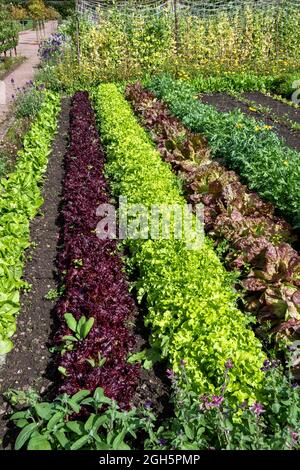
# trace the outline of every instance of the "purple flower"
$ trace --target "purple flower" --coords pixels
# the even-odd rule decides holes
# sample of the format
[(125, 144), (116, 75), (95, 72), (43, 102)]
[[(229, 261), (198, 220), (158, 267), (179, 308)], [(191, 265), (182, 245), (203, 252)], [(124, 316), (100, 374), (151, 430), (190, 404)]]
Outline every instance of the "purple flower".
[(292, 389), (293, 388), (297, 388), (298, 386), (299, 385), (295, 382), (291, 384)]
[(269, 371), (271, 367), (271, 363), (267, 358), (263, 363), (263, 367), (261, 367), (261, 370), (265, 372)]
[(224, 401), (224, 397), (222, 396), (217, 396), (215, 395), (210, 398), (206, 395), (204, 395), (200, 397), (200, 400), (203, 402), (204, 408), (208, 409), (213, 408), (219, 408), (223, 401)]
[(265, 410), (262, 404), (258, 402), (255, 402), (250, 408), (251, 412), (252, 410), (256, 416), (260, 416), (261, 414), (265, 412)]
[(208, 395), (203, 395), (199, 397), (200, 401), (207, 402), (208, 400)]
[(245, 400), (241, 403), (240, 408), (243, 409), (244, 409), (248, 407), (248, 400)]
[(275, 368), (279, 366), (280, 362), (281, 361), (274, 359), (276, 360), (272, 360), (271, 365), (272, 368)]
[(144, 408), (149, 410), (150, 409), (153, 407), (153, 403), (149, 400), (144, 403)]
[(213, 396), (211, 402), (208, 403), (209, 406), (214, 407), (220, 407), (220, 406), (224, 400), (224, 397), (222, 396)]
[(180, 361), (180, 366), (183, 367), (186, 365), (186, 360), (185, 362), (182, 358)]
[(289, 345), (287, 348), (288, 350), (292, 352), (296, 351), (297, 347), (296, 346), (292, 344), (293, 345)]
[(11, 78), (11, 83), (14, 84), (15, 82), (13, 78)]
[(161, 437), (158, 441), (159, 445), (161, 446), (165, 446), (167, 444), (167, 440), (162, 438)]
[(15, 99), (15, 95), (13, 94), (11, 95), (12, 99)]
[(291, 436), (294, 441), (297, 442), (298, 440), (299, 434), (296, 432), (291, 432)]
[(171, 380), (175, 378), (175, 374), (173, 370), (169, 369), (167, 369), (166, 373), (167, 377)]
[(226, 369), (232, 369), (234, 366), (234, 364), (232, 360), (230, 359), (226, 361), (225, 366)]

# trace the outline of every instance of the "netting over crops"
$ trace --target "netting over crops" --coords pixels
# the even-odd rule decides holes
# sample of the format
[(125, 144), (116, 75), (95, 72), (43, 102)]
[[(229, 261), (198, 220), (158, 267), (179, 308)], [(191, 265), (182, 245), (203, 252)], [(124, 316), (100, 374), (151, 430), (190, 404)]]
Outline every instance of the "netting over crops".
[(87, 77), (98, 77), (104, 80), (112, 80), (144, 76), (152, 73), (180, 71), (183, 77), (195, 75), (199, 72), (219, 73), (228, 72), (253, 72), (279, 74), (283, 72), (292, 72), (299, 69), (300, 19), (300, 0), (195, 0), (155, 0), (133, 1), (77, 0), (77, 10), (81, 15), (92, 22), (80, 35), (82, 60), (81, 64), (86, 66)]
[(197, 16), (205, 16), (217, 14), (221, 12), (225, 12), (230, 13), (249, 6), (258, 10), (267, 9), (277, 10), (286, 8), (290, 11), (291, 8), (300, 9), (300, 0), (208, 0), (173, 0), (152, 0), (136, 1), (132, 0), (127, 1), (93, 0), (77, 0), (77, 10), (82, 14), (96, 21), (99, 19), (99, 12), (104, 12), (113, 8), (117, 8), (118, 10), (122, 10), (123, 14), (133, 15), (146, 14), (159, 14), (162, 12), (174, 13), (176, 6), (179, 14), (189, 13)]

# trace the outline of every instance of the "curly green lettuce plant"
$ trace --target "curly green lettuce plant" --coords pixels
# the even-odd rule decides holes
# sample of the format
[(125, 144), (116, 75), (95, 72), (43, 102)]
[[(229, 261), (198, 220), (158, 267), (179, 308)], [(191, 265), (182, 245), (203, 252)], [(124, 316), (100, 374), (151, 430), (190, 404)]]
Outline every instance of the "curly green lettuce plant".
[(40, 188), (40, 184), (47, 167), (48, 156), (51, 149), (51, 144), (57, 125), (57, 117), (60, 106), (60, 96), (46, 91), (45, 99), (38, 116), (24, 139), (23, 149), (19, 152), (16, 166), (14, 172), (1, 180), (0, 185), (0, 354), (8, 353), (14, 347), (11, 339), (16, 329), (16, 317), (20, 308), (19, 298), (21, 289), (27, 285), (22, 279), (25, 256), (25, 251), (30, 245), (29, 221), (34, 218), (43, 202)]
[(201, 103), (195, 94), (193, 86), (186, 82), (174, 80), (167, 76), (154, 78), (150, 88), (169, 105), (173, 114), (182, 119), (183, 123), (193, 131), (201, 133), (208, 139), (213, 155), (217, 158), (221, 158), (228, 167), (237, 171), (247, 183), (250, 189), (256, 190), (261, 196), (270, 201), (285, 214), (296, 222), (300, 211), (300, 153), (287, 147), (276, 134), (270, 131), (269, 127), (251, 118), (245, 116), (240, 112), (219, 113), (214, 107)]
[[(181, 240), (146, 239), (148, 240), (127, 240), (131, 253), (131, 264), (138, 272), (138, 279), (135, 285), (139, 300), (145, 299), (149, 310), (144, 322), (152, 329), (152, 346), (161, 348), (162, 356), (168, 358), (173, 369), (177, 371), (183, 358), (186, 362), (186, 370), (197, 392), (213, 391), (221, 384), (224, 364), (228, 358), (232, 358), (236, 366), (228, 392), (239, 401), (249, 397), (254, 398), (260, 388), (262, 376), (260, 369), (264, 357), (260, 344), (247, 324), (247, 320), (235, 306), (236, 297), (226, 272), (212, 248), (210, 243), (207, 239), (201, 247), (190, 251)], [(185, 204), (175, 176), (167, 164), (163, 162), (144, 131), (138, 124), (127, 102), (114, 85), (102, 85), (95, 91), (94, 98), (102, 137), (107, 150), (108, 160), (106, 168), (114, 194), (128, 197), (128, 203), (145, 205), (149, 207), (154, 204)]]

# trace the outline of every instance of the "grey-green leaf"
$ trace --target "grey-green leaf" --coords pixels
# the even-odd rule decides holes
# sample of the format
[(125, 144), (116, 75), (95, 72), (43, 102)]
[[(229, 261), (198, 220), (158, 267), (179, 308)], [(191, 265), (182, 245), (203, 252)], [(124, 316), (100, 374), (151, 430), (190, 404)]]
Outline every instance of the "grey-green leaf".
[(47, 439), (42, 436), (39, 437), (31, 438), (28, 444), (28, 450), (36, 450), (34, 451), (41, 450), (51, 450), (51, 445), (49, 441)]
[(37, 403), (35, 406), (35, 410), (39, 417), (43, 419), (48, 420), (51, 418), (52, 414), (52, 405), (49, 403)]
[(82, 390), (76, 393), (76, 394), (72, 396), (72, 400), (76, 402), (77, 403), (82, 401), (80, 400), (82, 400), (90, 395), (90, 391), (86, 390)]
[(71, 450), (76, 450), (80, 449), (85, 446), (88, 442), (89, 440), (89, 436), (87, 435), (82, 437), (81, 438), (74, 442), (70, 449)]
[(35, 423), (31, 423), (22, 429), (22, 430), (18, 436), (15, 443), (15, 450), (20, 450), (28, 440), (30, 437), (33, 431), (33, 430), (37, 428), (37, 424)]
[(66, 427), (70, 430), (76, 434), (80, 436), (81, 435), (84, 433), (84, 428), (83, 423), (76, 421), (68, 421), (70, 422), (66, 423)]

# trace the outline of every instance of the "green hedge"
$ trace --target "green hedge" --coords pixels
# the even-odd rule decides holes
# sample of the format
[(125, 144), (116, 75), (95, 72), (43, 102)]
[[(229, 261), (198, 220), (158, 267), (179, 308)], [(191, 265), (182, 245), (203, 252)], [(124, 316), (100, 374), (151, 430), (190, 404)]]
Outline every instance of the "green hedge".
[(224, 113), (219, 112), (212, 106), (206, 105), (200, 102), (195, 94), (193, 86), (186, 82), (173, 80), (170, 76), (155, 77), (149, 88), (169, 105), (171, 111), (188, 127), (195, 132), (201, 133), (208, 139), (213, 155), (221, 159), (230, 168), (237, 171), (248, 185), (251, 190), (255, 190), (263, 197), (271, 202), (286, 215), (296, 222), (299, 218), (300, 210), (300, 153), (287, 147), (266, 125), (244, 115), (239, 111)]
[[(186, 363), (186, 369), (197, 391), (202, 392), (214, 391), (222, 385), (225, 361), (232, 359), (235, 363), (228, 390), (239, 401), (249, 397), (254, 397), (260, 387), (262, 377), (260, 369), (264, 357), (260, 344), (247, 324), (246, 317), (235, 307), (236, 295), (233, 291), (228, 275), (212, 248), (210, 242), (206, 240), (202, 247), (190, 251), (182, 241), (174, 240), (153, 240), (129, 240), (128, 244), (131, 252), (131, 263), (139, 273), (136, 285), (139, 299), (146, 299), (148, 310), (145, 321), (152, 331), (152, 345), (160, 348), (163, 357), (168, 357), (172, 368), (176, 371), (182, 358)], [(101, 85), (95, 93), (95, 107), (98, 114), (101, 135), (107, 150), (108, 161), (106, 169), (114, 195), (126, 196), (129, 203), (146, 205), (149, 209), (152, 204), (184, 204), (184, 199), (180, 192), (176, 178), (167, 164), (163, 162), (144, 131), (138, 124), (127, 102), (114, 85)]]
[(43, 202), (40, 188), (40, 184), (47, 167), (48, 156), (50, 152), (50, 147), (57, 124), (57, 116), (59, 109), (59, 96), (46, 91), (46, 96), (37, 120), (32, 125), (24, 140), (23, 150), (19, 151), (19, 156), (14, 172), (7, 177), (2, 179), (0, 185), (0, 354), (4, 354), (10, 351), (13, 346), (11, 338), (16, 329), (16, 317), (20, 308), (20, 289), (26, 285), (22, 278), (25, 257), (24, 252), (30, 245), (29, 222), (34, 218)]

